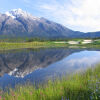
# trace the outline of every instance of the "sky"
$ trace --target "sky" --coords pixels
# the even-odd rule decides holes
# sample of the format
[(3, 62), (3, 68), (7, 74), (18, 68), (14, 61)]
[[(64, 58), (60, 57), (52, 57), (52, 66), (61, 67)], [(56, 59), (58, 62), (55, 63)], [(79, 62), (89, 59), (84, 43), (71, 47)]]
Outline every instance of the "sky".
[(89, 32), (100, 31), (100, 0), (0, 0), (0, 12), (3, 13), (10, 10), (15, 9), (21, 8), (21, 9), (30, 13), (34, 16), (40, 17), (44, 17), (50, 20), (61, 24), (73, 30), (78, 31), (85, 32)]

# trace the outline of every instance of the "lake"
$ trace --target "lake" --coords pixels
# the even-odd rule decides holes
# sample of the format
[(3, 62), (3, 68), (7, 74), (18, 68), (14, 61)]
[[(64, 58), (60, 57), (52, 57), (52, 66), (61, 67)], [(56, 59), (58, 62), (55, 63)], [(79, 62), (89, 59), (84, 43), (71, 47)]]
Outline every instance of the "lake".
[(91, 67), (93, 67), (100, 62), (100, 49), (80, 49), (62, 48), (43, 48), (39, 49), (28, 49), (12, 50), (0, 52), (0, 87), (2, 88), (9, 87), (13, 87), (16, 85), (20, 84), (24, 84), (28, 82), (31, 82), (32, 84), (35, 82), (37, 84), (41, 82), (43, 82), (49, 79), (55, 79), (56, 77), (60, 77), (64, 75), (66, 75), (73, 74), (77, 72), (84, 71), (88, 68)]

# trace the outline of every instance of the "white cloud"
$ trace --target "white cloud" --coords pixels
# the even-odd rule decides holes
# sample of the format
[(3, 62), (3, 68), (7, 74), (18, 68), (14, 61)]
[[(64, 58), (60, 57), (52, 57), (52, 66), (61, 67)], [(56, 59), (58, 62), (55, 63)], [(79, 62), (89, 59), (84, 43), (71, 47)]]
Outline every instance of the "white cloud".
[[(89, 31), (93, 30), (94, 31), (100, 31), (99, 22), (100, 24), (100, 0), (82, 0), (77, 2), (77, 3), (80, 3), (79, 7), (72, 7), (70, 8), (72, 12), (72, 14), (70, 18), (69, 19), (68, 24), (81, 26), (82, 27), (86, 27), (90, 29)], [(76, 18), (74, 21), (74, 17), (76, 16)]]
[(85, 31), (83, 32), (90, 31), (100, 31), (99, 22), (100, 24), (100, 0), (65, 0), (61, 1), (55, 0), (40, 0), (35, 3), (37, 4), (33, 4), (32, 1), (33, 0), (23, 0), (24, 2), (25, 4), (26, 2), (27, 7), (31, 7), (29, 8), (34, 9), (40, 12), (41, 12), (42, 15), (39, 15), (45, 17), (62, 24), (74, 30), (81, 31)]
[[(51, 5), (47, 4), (40, 6), (42, 10), (47, 11), (47, 10), (49, 11), (45, 13), (49, 13), (48, 12), (52, 14), (51, 16), (55, 18), (56, 19), (58, 19), (59, 23), (64, 24), (62, 25), (73, 27), (71, 28), (75, 27), (76, 29), (74, 30), (85, 31), (100, 31), (99, 22), (100, 24), (100, 0), (71, 0), (71, 3), (68, 4), (68, 2), (63, 2), (65, 3), (61, 4), (57, 2), (56, 3)], [(50, 14), (47, 15), (50, 16)], [(84, 30), (85, 29), (87, 30)]]
[(41, 8), (45, 10), (48, 10), (53, 11), (57, 8), (55, 6), (44, 4), (45, 5), (40, 5), (40, 9)]

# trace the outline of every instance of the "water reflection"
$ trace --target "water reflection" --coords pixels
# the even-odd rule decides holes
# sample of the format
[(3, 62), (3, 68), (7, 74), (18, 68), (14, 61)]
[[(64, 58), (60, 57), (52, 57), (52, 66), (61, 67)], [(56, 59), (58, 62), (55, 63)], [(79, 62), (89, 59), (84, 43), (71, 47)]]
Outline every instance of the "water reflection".
[(36, 82), (50, 78), (55, 78), (55, 76), (60, 76), (67, 73), (68, 74), (76, 72), (81, 70), (85, 70), (86, 68), (90, 66), (94, 66), (96, 63), (100, 62), (100, 51), (98, 50), (89, 50), (77, 49), (59, 48), (51, 48), (47, 49), (43, 49), (37, 50), (27, 49), (16, 51), (16, 50), (0, 53), (0, 77), (1, 75), (0, 81), (0, 85), (1, 87), (5, 87), (9, 85), (14, 86), (16, 85), (14, 84), (22, 83), (26, 82), (28, 80), (32, 82), (36, 81)]

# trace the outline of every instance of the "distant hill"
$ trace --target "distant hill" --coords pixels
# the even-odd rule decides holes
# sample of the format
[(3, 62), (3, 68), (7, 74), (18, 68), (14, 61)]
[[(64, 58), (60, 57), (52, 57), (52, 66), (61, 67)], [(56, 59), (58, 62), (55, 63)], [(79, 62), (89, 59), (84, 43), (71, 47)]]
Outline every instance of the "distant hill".
[(86, 33), (75, 31), (69, 29), (59, 24), (48, 20), (44, 18), (41, 18), (35, 17), (28, 13), (20, 9), (14, 9), (14, 10), (7, 12), (4, 14), (0, 14), (0, 34), (1, 36), (16, 37), (31, 37), (48, 38), (87, 38), (85, 37), (91, 38), (96, 37), (100, 37), (100, 32)]

